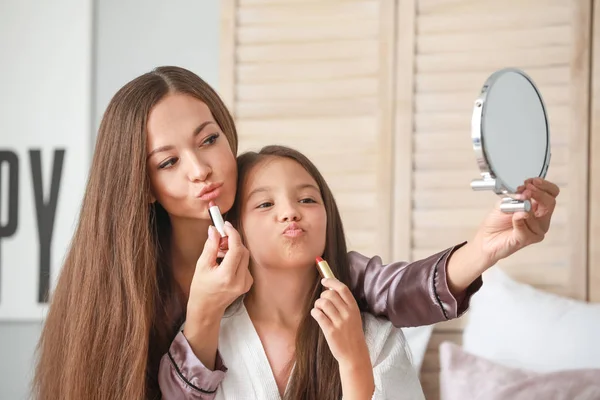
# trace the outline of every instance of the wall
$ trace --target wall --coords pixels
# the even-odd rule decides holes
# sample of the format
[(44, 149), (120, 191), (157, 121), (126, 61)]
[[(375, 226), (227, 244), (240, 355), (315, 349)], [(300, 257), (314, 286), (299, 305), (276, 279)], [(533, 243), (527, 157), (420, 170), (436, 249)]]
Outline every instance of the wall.
[[(3, 61), (0, 65), (0, 132), (2, 149), (16, 153), (19, 159), (19, 179), (18, 224), (14, 235), (3, 240), (1, 244), (2, 277), (0, 339), (0, 399), (21, 399), (26, 397), (31, 373), (33, 351), (40, 333), (42, 310), (37, 304), (36, 286), (29, 278), (38, 276), (35, 272), (39, 262), (38, 227), (29, 156), (29, 149), (42, 148), (43, 194), (49, 194), (53, 149), (66, 148), (51, 247), (51, 265), (59, 265), (68, 242), (85, 181), (85, 171), (89, 160), (91, 81), (91, 0), (59, 0), (52, 2), (37, 2), (33, 8), (30, 2), (15, 0), (3, 0), (0, 7), (0, 51)], [(2, 201), (2, 223), (7, 224), (7, 196)], [(7, 180), (3, 179), (3, 194), (8, 189)], [(3, 164), (3, 178), (7, 177), (7, 167)]]
[(178, 65), (189, 69), (198, 74), (210, 84), (216, 87), (218, 78), (218, 68), (219, 0), (179, 0), (167, 2), (156, 0), (132, 0), (125, 2), (114, 0), (97, 1), (97, 23), (95, 73), (95, 84), (94, 127), (98, 126), (103, 112), (114, 93), (124, 84), (133, 78), (160, 65)]
[[(0, 3), (0, 51), (3, 61), (0, 65), (0, 148), (14, 150), (19, 156), (20, 173), (19, 226), (14, 237), (0, 242), (0, 260), (16, 257), (18, 252), (26, 255), (21, 265), (9, 265), (10, 273), (3, 271), (6, 280), (17, 271), (32, 268), (37, 255), (37, 234), (28, 150), (36, 146), (70, 147), (80, 151), (69, 151), (65, 158), (52, 244), (52, 269), (59, 265), (70, 237), (83, 190), (96, 128), (109, 99), (119, 87), (137, 75), (161, 64), (181, 65), (195, 71), (213, 85), (217, 85), (218, 65), (218, 0), (203, 1), (183, 0), (166, 3), (154, 0), (119, 2), (114, 0), (92, 1), (59, 0), (52, 2), (23, 2), (16, 0), (5, 0)], [(34, 350), (41, 328), (41, 322), (37, 316), (22, 318), (24, 311), (17, 309), (12, 318), (1, 318), (0, 327), (0, 399), (27, 399)], [(43, 152), (42, 157), (44, 193), (49, 191), (51, 152)], [(6, 223), (6, 198), (1, 201), (0, 222)], [(13, 293), (20, 293), (20, 285), (14, 285)], [(6, 177), (2, 175), (2, 185), (6, 186)]]

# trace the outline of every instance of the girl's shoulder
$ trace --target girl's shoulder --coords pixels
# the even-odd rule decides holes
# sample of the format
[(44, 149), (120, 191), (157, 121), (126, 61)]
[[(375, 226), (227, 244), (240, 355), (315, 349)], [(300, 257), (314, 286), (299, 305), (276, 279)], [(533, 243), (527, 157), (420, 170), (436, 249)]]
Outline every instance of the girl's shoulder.
[(368, 313), (362, 313), (365, 339), (368, 347), (372, 364), (375, 365), (381, 357), (386, 357), (393, 353), (403, 353), (402, 358), (405, 355), (409, 362), (411, 362), (411, 356), (406, 339), (401, 329), (394, 327), (392, 323), (387, 319), (376, 317)]

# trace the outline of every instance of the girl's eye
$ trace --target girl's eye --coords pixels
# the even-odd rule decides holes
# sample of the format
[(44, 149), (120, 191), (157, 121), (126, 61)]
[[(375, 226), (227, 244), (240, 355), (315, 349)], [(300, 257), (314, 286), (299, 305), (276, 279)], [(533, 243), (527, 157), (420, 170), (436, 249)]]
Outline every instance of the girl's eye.
[(205, 139), (202, 145), (210, 145), (214, 144), (217, 140), (220, 134), (216, 133), (212, 135), (211, 135)]
[(267, 208), (273, 206), (273, 203), (269, 202), (264, 202), (257, 206), (259, 207), (256, 208)]
[(306, 199), (301, 199), (300, 202), (305, 204), (312, 203), (316, 203), (316, 201), (310, 198), (304, 198)]
[(167, 160), (159, 165), (159, 169), (164, 169), (170, 167), (176, 163), (177, 161), (177, 159), (175, 158), (171, 158)]

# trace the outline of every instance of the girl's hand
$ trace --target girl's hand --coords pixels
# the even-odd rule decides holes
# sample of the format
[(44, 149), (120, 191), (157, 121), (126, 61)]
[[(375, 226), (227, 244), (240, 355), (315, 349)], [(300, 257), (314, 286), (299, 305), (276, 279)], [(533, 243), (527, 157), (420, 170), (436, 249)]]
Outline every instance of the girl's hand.
[(550, 226), (550, 221), (556, 205), (556, 198), (560, 191), (558, 186), (541, 178), (528, 179), (518, 190), (518, 194), (514, 197), (521, 200), (530, 200), (532, 204), (531, 212), (519, 212), (508, 214), (500, 211), (499, 204), (488, 216), (477, 233), (477, 238), (481, 244), (483, 253), (491, 265), (525, 247), (542, 241)]
[(364, 335), (360, 311), (356, 302), (348, 287), (336, 279), (322, 279), (322, 285), (333, 290), (324, 290), (311, 311), (311, 315), (315, 318), (322, 330), (332, 353), (338, 362), (344, 400), (350, 400), (371, 399), (375, 389), (373, 369)]
[(319, 298), (315, 303), (311, 313), (321, 328), (333, 355), (340, 364), (353, 365), (367, 363), (371, 369), (369, 354), (365, 340), (360, 312), (356, 301), (347, 286), (336, 279), (322, 279), (322, 285), (333, 290), (324, 290)]

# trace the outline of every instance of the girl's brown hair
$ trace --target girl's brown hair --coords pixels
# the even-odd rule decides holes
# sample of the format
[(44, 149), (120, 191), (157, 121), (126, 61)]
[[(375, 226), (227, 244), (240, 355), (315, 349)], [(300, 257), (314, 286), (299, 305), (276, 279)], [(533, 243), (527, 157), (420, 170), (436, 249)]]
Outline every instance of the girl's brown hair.
[[(320, 327), (310, 314), (311, 309), (323, 290), (316, 268), (313, 289), (304, 308), (304, 317), (298, 328), (295, 345), (295, 365), (285, 395), (285, 399), (322, 400), (337, 400), (342, 397), (341, 382), (338, 363), (331, 352)], [(275, 157), (282, 157), (296, 161), (312, 176), (320, 189), (327, 217), (326, 236), (326, 245), (322, 257), (327, 260), (336, 278), (348, 286), (350, 283), (346, 241), (341, 217), (333, 195), (325, 180), (316, 167), (308, 158), (296, 150), (283, 146), (266, 146), (258, 152), (247, 152), (238, 157), (238, 188), (234, 208), (228, 216), (242, 232), (241, 215), (243, 188), (250, 171), (262, 161)]]
[(33, 383), (33, 394), (36, 399), (80, 400), (85, 399), (159, 399), (158, 370), (161, 356), (166, 353), (180, 325), (185, 306), (179, 303), (170, 264), (169, 248), (170, 226), (167, 213), (159, 203), (149, 204), (150, 185), (146, 165), (147, 145), (146, 126), (150, 110), (168, 94), (179, 93), (191, 96), (205, 103), (227, 138), (233, 153), (237, 153), (237, 136), (233, 120), (222, 101), (209, 85), (192, 72), (178, 67), (160, 67), (131, 81), (116, 93), (108, 106), (101, 123), (78, 223), (55, 290), (52, 295), (49, 310), (37, 349), (38, 360)]

